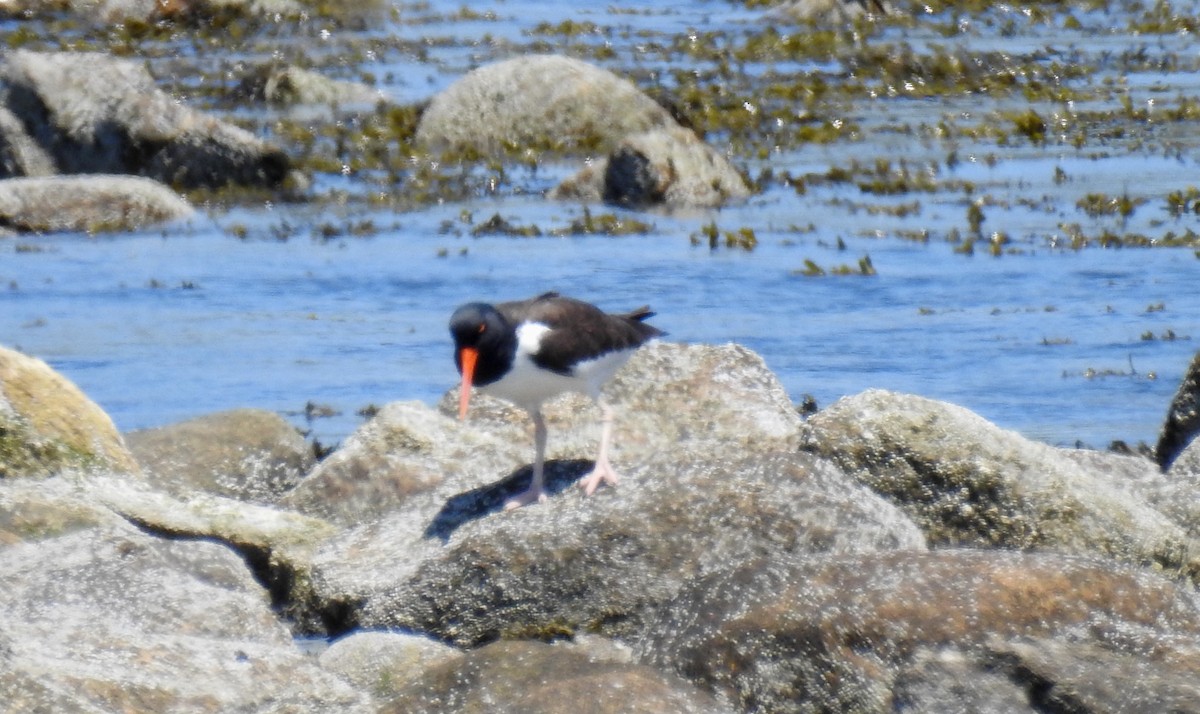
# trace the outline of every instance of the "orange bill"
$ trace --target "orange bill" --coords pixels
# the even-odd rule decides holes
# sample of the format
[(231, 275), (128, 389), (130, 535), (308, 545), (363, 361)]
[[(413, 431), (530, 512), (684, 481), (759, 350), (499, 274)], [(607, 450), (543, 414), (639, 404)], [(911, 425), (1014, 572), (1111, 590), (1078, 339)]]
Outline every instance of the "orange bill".
[(462, 378), (460, 389), (459, 420), (465, 419), (468, 409), (473, 378), (478, 356), (477, 349), (470, 347), (464, 347), (459, 352)]

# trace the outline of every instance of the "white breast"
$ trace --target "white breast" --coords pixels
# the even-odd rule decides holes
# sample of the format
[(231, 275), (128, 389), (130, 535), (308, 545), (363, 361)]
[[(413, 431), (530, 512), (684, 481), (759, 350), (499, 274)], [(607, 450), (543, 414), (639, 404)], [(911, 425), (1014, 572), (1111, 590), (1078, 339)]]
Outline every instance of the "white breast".
[(513, 364), (509, 372), (497, 382), (480, 388), (482, 393), (506, 399), (528, 410), (537, 409), (545, 401), (564, 392), (573, 391), (597, 398), (601, 388), (631, 356), (634, 350), (623, 350), (607, 353), (595, 359), (585, 361), (576, 365), (571, 375), (562, 375), (540, 369), (529, 356), (537, 352), (543, 338), (551, 329), (542, 323), (525, 323), (517, 328), (518, 345)]

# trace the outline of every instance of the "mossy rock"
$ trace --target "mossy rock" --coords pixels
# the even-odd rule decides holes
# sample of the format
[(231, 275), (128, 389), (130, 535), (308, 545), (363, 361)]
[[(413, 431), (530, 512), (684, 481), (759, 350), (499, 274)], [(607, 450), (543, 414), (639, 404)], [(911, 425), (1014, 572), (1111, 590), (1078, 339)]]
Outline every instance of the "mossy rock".
[(69, 470), (104, 470), (125, 473), (137, 473), (139, 469), (108, 415), (73, 384), (40, 360), (0, 346), (0, 478), (23, 477), (43, 477)]

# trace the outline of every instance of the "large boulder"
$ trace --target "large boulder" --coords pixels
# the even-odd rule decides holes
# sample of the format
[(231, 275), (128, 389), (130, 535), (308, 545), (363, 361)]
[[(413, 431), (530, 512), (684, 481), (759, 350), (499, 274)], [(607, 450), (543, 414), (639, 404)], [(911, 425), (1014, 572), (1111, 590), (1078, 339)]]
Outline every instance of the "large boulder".
[[(1193, 594), (1161, 576), (1105, 560), (1045, 553), (969, 550), (916, 551), (896, 550), (800, 559), (777, 558), (730, 562), (722, 572), (692, 582), (646, 631), (637, 651), (641, 662), (679, 672), (742, 711), (800, 712), (823, 711), (891, 712), (924, 700), (934, 707), (915, 711), (942, 711), (949, 702), (974, 702), (990, 711), (1041, 711), (1038, 698), (1061, 683), (1061, 694), (1075, 688), (1094, 696), (1125, 689), (1130, 703), (1144, 690), (1143, 676), (1165, 687), (1165, 701), (1187, 701), (1186, 711), (1198, 706), (1195, 671), (1200, 665), (1200, 610)], [(1052, 663), (1029, 647), (1048, 640), (1071, 654)], [(1104, 661), (1073, 671), (1095, 648), (1113, 654)], [(998, 653), (1010, 659), (1008, 671), (988, 661)], [(965, 684), (974, 691), (963, 700), (956, 695)], [(1117, 662), (1145, 664), (1122, 672)], [(1127, 633), (1125, 643), (1104, 633)], [(1011, 686), (995, 676), (1003, 671)], [(1058, 711), (1096, 711), (1066, 707)]]
[(626, 79), (577, 59), (556, 55), (529, 55), (486, 65), (468, 74), (434, 97), (423, 114), (415, 136), (418, 142), (435, 151), (469, 152), (485, 156), (511, 152), (555, 150), (561, 152), (582, 152), (607, 151), (626, 135), (676, 125), (670, 113)]
[[(456, 420), (457, 392), (448, 393), (435, 412), (420, 403), (393, 403), (385, 406), (280, 502), (285, 506), (347, 524), (374, 520), (420, 493), (437, 492), (442, 500), (507, 476), (533, 459), (532, 423), (526, 413), (506, 402), (482, 397), (474, 399), (466, 422)], [(728, 447), (766, 451), (793, 449), (798, 446), (801, 422), (785, 391), (759, 356), (738, 345), (694, 346), (655, 342), (640, 349), (605, 388), (606, 399), (617, 411), (612, 454), (617, 467), (647, 459), (682, 442), (702, 442), (715, 451)], [(599, 412), (588, 398), (568, 394), (547, 404), (544, 411), (549, 431), (548, 458), (565, 460), (593, 458), (597, 447)]]
[(447, 489), (417, 495), (389, 516), (334, 538), (316, 554), (314, 581), (321, 603), (348, 603), (355, 611), (349, 620), (361, 626), (417, 631), (467, 647), (496, 639), (552, 638), (590, 632), (629, 639), (691, 579), (745, 558), (783, 554), (925, 548), (921, 536), (906, 518), (830, 465), (800, 454), (742, 452), (739, 458), (694, 454), (686, 444), (626, 471), (621, 486), (586, 497), (561, 492), (588, 470), (587, 461), (552, 461), (548, 474), (550, 491), (559, 493), (546, 503), (506, 513), (499, 508), (528, 469), (507, 480), (446, 497)]
[(209, 541), (157, 539), (128, 524), (106, 524), (40, 540), (0, 546), (0, 610), (0, 698), (6, 711), (178, 711), (201, 712), (260, 711), (318, 712), (331, 711), (374, 711), (367, 697), (320, 668), (297, 648), (288, 629), (272, 613), (266, 593), (251, 577), (242, 560), (229, 549)]
[(934, 546), (972, 545), (980, 547), (1047, 548), (1078, 553), (1100, 553), (1138, 564), (1151, 564), (1176, 572), (1200, 575), (1200, 543), (1147, 502), (1120, 476), (1090, 468), (1063, 451), (1000, 428), (959, 406), (876, 389), (839, 401), (808, 419), (806, 448), (833, 461), (872, 489), (894, 502), (915, 520)]
[(190, 218), (195, 213), (190, 204), (164, 184), (148, 178), (99, 174), (87, 175), (0, 179), (0, 222), (18, 231), (32, 232), (85, 231), (90, 233), (134, 230), (148, 225)]
[(0, 478), (28, 476), (44, 477), (65, 471), (111, 471), (136, 474), (138, 467), (108, 415), (73, 384), (39, 359), (0, 346)]
[(295, 486), (314, 464), (313, 451), (298, 430), (278, 414), (258, 409), (238, 409), (203, 416), (176, 424), (125, 433), (125, 442), (141, 466), (149, 483), (156, 488), (177, 496), (189, 496), (198, 492), (264, 504), (271, 503)]
[[(223, 186), (228, 184), (275, 185), (283, 181), (289, 165), (285, 154), (244, 130), (183, 105), (159, 89), (143, 64), (98, 53), (64, 52), (39, 52), (19, 50), (6, 54), (0, 64), (0, 106), (18, 118), (28, 137), (0, 138), (0, 145), (26, 145), (31, 139), (52, 162), (55, 173), (138, 174), (181, 188)], [(45, 169), (41, 161), (29, 166), (12, 165), (19, 155), (10, 151), (1, 166), (11, 177), (41, 172)], [(11, 123), (0, 122), (0, 129), (12, 128)]]

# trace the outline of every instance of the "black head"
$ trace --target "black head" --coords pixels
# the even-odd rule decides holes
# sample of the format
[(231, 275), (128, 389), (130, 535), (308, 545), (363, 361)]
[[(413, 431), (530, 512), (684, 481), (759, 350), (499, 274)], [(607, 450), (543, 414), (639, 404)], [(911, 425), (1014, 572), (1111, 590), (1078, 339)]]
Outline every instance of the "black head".
[(511, 364), (516, 345), (516, 336), (514, 328), (504, 316), (491, 305), (484, 303), (468, 303), (458, 308), (451, 317), (449, 327), (455, 343), (455, 361), (458, 371), (462, 373), (462, 351), (468, 347), (478, 351), (479, 359), (474, 384), (483, 385), (496, 381)]

